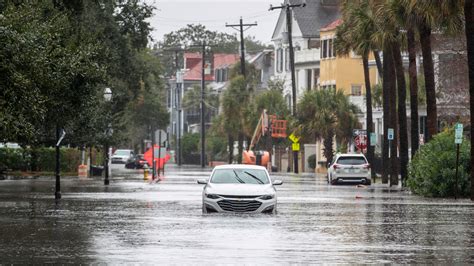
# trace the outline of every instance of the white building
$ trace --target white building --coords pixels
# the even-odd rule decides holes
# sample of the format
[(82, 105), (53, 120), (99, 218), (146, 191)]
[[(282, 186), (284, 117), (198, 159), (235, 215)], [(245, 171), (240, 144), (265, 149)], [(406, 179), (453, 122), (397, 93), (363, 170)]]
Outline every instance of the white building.
[[(300, 97), (305, 91), (317, 86), (319, 81), (320, 49), (320, 29), (340, 16), (338, 4), (339, 0), (306, 0), (306, 7), (292, 7), (292, 38), (295, 55), (296, 97)], [(291, 106), (292, 100), (291, 79), (288, 36), (286, 17), (286, 10), (282, 9), (272, 36), (275, 52), (275, 71), (274, 79), (285, 80), (284, 96), (289, 106)], [(285, 0), (284, 4), (300, 4), (303, 0)]]

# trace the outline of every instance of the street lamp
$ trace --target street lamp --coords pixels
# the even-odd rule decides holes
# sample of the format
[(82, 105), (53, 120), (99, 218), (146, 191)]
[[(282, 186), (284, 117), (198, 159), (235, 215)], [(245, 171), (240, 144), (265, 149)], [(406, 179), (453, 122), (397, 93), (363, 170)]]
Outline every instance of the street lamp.
[[(106, 138), (110, 137), (111, 129), (110, 123), (108, 123), (106, 131), (106, 136), (104, 148), (104, 168), (105, 174), (104, 185), (109, 185), (109, 167), (108, 163), (109, 159), (109, 151), (108, 139)], [(112, 90), (108, 87), (104, 89), (104, 100), (109, 103), (112, 99)], [(107, 121), (109, 118), (109, 110), (107, 110)]]

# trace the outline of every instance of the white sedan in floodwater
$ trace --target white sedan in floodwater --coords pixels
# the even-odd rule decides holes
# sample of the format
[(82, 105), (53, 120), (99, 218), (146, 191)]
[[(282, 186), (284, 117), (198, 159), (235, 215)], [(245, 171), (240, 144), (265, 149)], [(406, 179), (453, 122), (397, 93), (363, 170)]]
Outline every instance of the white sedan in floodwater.
[(284, 182), (280, 180), (271, 181), (267, 170), (263, 166), (230, 164), (217, 166), (213, 170), (209, 180), (198, 180), (198, 184), (205, 184), (202, 196), (202, 209), (203, 213), (218, 212), (235, 212), (258, 213), (276, 213), (277, 205), (277, 200), (276, 191), (273, 185), (280, 185)]

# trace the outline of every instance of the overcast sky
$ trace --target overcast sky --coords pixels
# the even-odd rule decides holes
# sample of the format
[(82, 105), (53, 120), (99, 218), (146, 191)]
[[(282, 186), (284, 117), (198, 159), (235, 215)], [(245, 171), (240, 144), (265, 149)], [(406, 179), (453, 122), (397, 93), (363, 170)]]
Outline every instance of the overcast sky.
[(172, 31), (176, 31), (184, 27), (188, 24), (196, 24), (200, 23), (206, 26), (206, 28), (213, 31), (226, 32), (231, 34), (238, 33), (238, 31), (224, 25), (227, 24), (238, 24), (241, 16), (244, 23), (253, 23), (257, 22), (258, 25), (250, 28), (244, 32), (245, 36), (254, 36), (263, 43), (270, 44), (272, 34), (281, 10), (269, 11), (270, 5), (279, 6), (283, 0), (278, 1), (272, 0), (172, 0), (146, 0), (147, 3), (156, 7), (154, 16), (150, 21), (154, 30), (152, 35), (155, 42), (163, 40), (163, 35)]

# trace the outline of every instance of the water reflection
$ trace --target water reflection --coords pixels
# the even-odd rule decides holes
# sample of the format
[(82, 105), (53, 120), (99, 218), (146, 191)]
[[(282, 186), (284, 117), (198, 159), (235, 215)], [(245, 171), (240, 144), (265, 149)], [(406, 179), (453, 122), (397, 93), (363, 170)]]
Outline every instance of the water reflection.
[[(121, 179), (112, 179), (110, 187), (104, 187), (102, 179), (84, 180), (64, 179), (62, 186), (63, 198), (58, 204), (54, 204), (54, 179), (22, 180), (16, 181), (6, 180), (0, 181), (0, 255), (3, 263), (29, 264), (58, 263), (98, 263), (117, 264), (140, 263), (157, 264), (162, 263), (207, 264), (342, 263), (346, 264), (385, 263), (432, 263), (451, 264), (474, 263), (474, 205), (467, 200), (428, 200), (397, 191), (349, 186), (328, 186), (324, 180), (311, 177), (277, 176), (285, 181), (284, 185), (278, 188), (278, 211), (276, 215), (219, 214), (203, 215), (201, 211), (201, 196), (202, 186), (194, 183), (199, 176), (192, 169), (185, 172), (168, 171), (168, 179), (155, 185), (144, 182), (140, 173)], [(206, 171), (200, 173), (201, 178), (209, 175)]]

